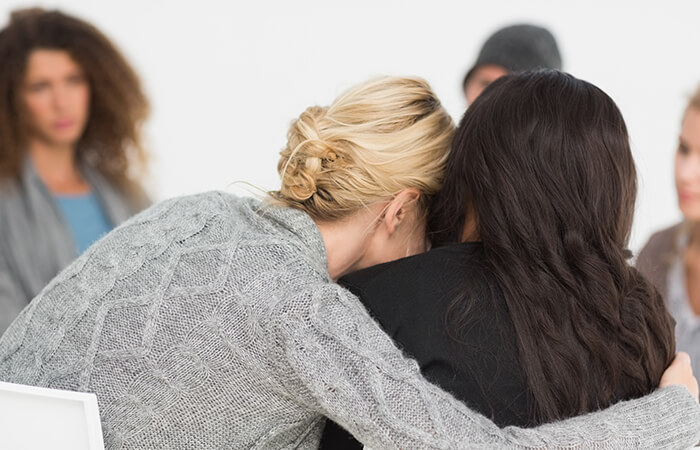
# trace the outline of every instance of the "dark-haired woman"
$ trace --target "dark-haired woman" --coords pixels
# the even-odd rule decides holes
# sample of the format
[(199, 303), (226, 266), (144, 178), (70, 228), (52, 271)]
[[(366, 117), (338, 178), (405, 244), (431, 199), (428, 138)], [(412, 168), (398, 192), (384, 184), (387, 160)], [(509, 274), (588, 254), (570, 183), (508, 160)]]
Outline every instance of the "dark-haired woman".
[[(429, 227), (434, 251), (352, 273), (340, 281), (360, 297), (372, 314), (405, 351), (418, 360), (425, 376), (501, 425), (533, 426), (596, 410), (625, 399), (637, 398), (653, 390), (674, 354), (673, 325), (659, 294), (628, 262), (627, 246), (636, 194), (636, 174), (625, 124), (616, 104), (597, 87), (556, 70), (504, 76), (489, 87), (466, 112), (457, 131), (448, 160), (444, 185), (430, 206)], [(325, 448), (350, 447), (336, 428), (328, 428), (323, 441)]]
[(90, 24), (57, 11), (29, 9), (13, 12), (9, 24), (0, 31), (0, 93), (6, 101), (0, 102), (0, 334), (39, 291), (64, 267), (102, 235), (148, 204), (147, 200), (132, 175), (138, 172), (135, 165), (146, 163), (140, 136), (140, 127), (147, 114), (148, 106), (137, 76), (120, 53), (106, 37)]

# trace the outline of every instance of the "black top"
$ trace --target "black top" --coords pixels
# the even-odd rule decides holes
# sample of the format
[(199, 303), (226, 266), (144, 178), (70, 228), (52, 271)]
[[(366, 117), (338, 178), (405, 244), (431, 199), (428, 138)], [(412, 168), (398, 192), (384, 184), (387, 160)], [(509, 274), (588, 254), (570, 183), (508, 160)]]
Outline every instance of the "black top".
[[(370, 313), (401, 348), (418, 362), (424, 376), (500, 426), (512, 425), (529, 426), (534, 424), (534, 402), (527, 386), (519, 361), (514, 330), (503, 295), (493, 274), (484, 269), (483, 246), (479, 243), (464, 243), (438, 248), (423, 254), (368, 268), (342, 278), (339, 282), (359, 297)], [(468, 319), (459, 333), (460, 345), (448, 336), (446, 329), (446, 319), (450, 302), (464, 294), (468, 285)], [(319, 447), (329, 449), (362, 448), (348, 433), (329, 420)]]

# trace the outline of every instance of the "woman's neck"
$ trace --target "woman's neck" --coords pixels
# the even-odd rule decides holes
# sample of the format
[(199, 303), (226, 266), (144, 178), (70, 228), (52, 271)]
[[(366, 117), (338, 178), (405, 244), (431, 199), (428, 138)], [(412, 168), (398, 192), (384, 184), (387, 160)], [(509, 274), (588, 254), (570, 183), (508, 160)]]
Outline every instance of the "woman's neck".
[(328, 265), (328, 271), (331, 278), (336, 280), (353, 269), (357, 262), (363, 255), (366, 243), (366, 226), (358, 226), (360, 222), (353, 220), (340, 220), (342, 221), (322, 222), (316, 222), (321, 234), (326, 250)]
[(51, 145), (38, 141), (32, 141), (29, 146), (29, 154), (36, 171), (42, 181), (51, 193), (67, 195), (83, 194), (90, 191), (90, 186), (83, 178), (77, 165), (75, 157), (75, 147), (66, 145)]
[(367, 252), (372, 245), (378, 224), (378, 220), (386, 207), (386, 203), (378, 202), (367, 206), (343, 219), (328, 221), (315, 220), (323, 240), (326, 251), (328, 263), (328, 269), (330, 277), (335, 280), (350, 272), (366, 267), (373, 263), (367, 261)]

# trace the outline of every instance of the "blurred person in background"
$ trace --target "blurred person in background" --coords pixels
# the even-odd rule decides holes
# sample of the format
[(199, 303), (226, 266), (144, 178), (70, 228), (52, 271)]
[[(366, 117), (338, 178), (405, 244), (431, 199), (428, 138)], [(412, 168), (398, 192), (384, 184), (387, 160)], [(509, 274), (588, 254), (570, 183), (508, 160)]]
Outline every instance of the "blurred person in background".
[(542, 27), (529, 24), (515, 24), (498, 30), (490, 36), (482, 46), (476, 61), (463, 78), (462, 88), (468, 105), (471, 105), (474, 101), (488, 85), (505, 74), (542, 68), (562, 70), (562, 58), (555, 38), (550, 31)]
[(12, 12), (8, 26), (0, 31), (0, 160), (0, 335), (29, 302), (54, 276), (101, 236), (149, 203), (136, 177), (146, 167), (146, 157), (141, 138), (141, 127), (150, 109), (137, 75), (114, 44), (91, 24), (60, 12), (33, 8)]
[(700, 85), (687, 104), (682, 121), (678, 145), (675, 155), (675, 180), (678, 204), (684, 219), (679, 223), (653, 234), (640, 252), (637, 261), (637, 266), (657, 287), (666, 301), (669, 310), (676, 321), (675, 332), (678, 350), (688, 352), (691, 356), (695, 370), (700, 369)]

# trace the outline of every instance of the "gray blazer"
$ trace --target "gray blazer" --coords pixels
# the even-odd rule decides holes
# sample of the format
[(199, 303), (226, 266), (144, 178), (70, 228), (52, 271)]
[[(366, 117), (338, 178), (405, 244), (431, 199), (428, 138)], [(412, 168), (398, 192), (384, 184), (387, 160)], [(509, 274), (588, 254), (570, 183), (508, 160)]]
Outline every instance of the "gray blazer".
[[(5, 181), (0, 188), (0, 336), (28, 302), (62, 269), (78, 256), (73, 236), (52, 196), (37, 174), (31, 162), (27, 158), (19, 181)], [(103, 207), (107, 217), (113, 225), (119, 224), (136, 212), (127, 198), (93, 169), (83, 166), (82, 172)]]
[(636, 262), (636, 268), (652, 282), (662, 295), (664, 300), (668, 301), (667, 295), (667, 279), (671, 264), (675, 245), (675, 241), (681, 231), (682, 223), (679, 223), (663, 230), (657, 232), (653, 234), (638, 255)]

